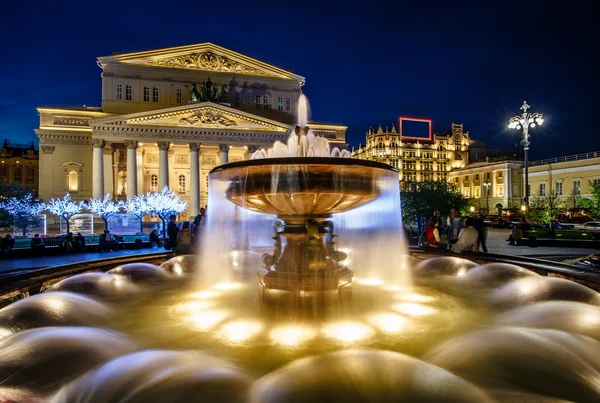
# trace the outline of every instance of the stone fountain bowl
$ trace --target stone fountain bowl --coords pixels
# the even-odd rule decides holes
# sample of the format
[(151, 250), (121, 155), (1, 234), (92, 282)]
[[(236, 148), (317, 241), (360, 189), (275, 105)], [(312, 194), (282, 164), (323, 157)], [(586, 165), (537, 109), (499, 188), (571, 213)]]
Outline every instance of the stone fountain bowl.
[(215, 168), (210, 172), (211, 176), (228, 183), (225, 193), (227, 199), (239, 206), (257, 212), (277, 215), (282, 218), (298, 216), (311, 217), (327, 217), (332, 214), (344, 212), (361, 206), (377, 198), (382, 191), (384, 180), (392, 172), (397, 173), (396, 169), (389, 165), (377, 162), (346, 158), (300, 157), (298, 158), (275, 158), (250, 160), (225, 164)]

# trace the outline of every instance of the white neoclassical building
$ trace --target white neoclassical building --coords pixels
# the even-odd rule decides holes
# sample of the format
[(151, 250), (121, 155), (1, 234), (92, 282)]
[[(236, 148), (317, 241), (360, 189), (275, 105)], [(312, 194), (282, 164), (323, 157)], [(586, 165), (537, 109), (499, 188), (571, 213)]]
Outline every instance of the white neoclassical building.
[[(210, 43), (101, 57), (97, 59), (102, 71), (102, 101), (100, 107), (39, 107), (40, 125), (35, 131), (40, 141), (39, 186), (40, 195), (46, 200), (71, 192), (74, 199), (87, 199), (109, 193), (121, 198), (168, 186), (189, 202), (188, 217), (198, 215), (199, 207), (208, 203), (208, 172), (217, 165), (245, 159), (258, 148), (269, 147), (277, 140), (285, 140), (294, 126), (294, 115), (305, 78), (295, 74)], [(345, 145), (346, 126), (309, 122), (311, 129), (339, 147)]]

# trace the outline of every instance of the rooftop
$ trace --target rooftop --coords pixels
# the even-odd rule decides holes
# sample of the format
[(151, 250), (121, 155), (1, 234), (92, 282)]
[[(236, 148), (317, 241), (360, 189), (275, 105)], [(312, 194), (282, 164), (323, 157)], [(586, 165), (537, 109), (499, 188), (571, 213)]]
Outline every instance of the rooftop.
[(600, 158), (600, 152), (588, 152), (590, 153), (585, 153), (573, 155), (558, 157), (540, 160), (530, 162), (530, 166), (533, 166), (549, 164), (563, 162), (568, 162), (573, 161), (584, 160), (594, 158)]

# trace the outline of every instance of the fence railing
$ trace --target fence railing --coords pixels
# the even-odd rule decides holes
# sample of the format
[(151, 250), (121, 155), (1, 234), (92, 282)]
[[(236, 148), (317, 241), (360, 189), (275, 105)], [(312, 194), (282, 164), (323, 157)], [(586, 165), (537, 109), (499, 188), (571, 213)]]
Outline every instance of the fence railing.
[(581, 160), (589, 159), (594, 158), (600, 158), (600, 152), (589, 152), (580, 154), (565, 156), (553, 158), (533, 161), (529, 164), (533, 166), (537, 165), (541, 165), (561, 162), (565, 162)]

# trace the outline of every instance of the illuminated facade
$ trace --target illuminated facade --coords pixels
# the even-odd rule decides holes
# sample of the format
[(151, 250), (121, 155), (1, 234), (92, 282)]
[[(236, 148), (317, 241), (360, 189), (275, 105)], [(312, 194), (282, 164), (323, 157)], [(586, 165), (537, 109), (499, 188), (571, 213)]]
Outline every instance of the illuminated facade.
[[(197, 215), (200, 207), (208, 203), (208, 172), (219, 164), (246, 159), (258, 148), (271, 146), (277, 140), (286, 140), (294, 125), (294, 115), (305, 78), (287, 71), (210, 43), (102, 57), (98, 57), (98, 65), (102, 70), (102, 101), (100, 107), (39, 107), (40, 125), (35, 131), (40, 141), (40, 193), (44, 199), (63, 196), (69, 190), (74, 199), (87, 199), (109, 193), (123, 198), (167, 185), (189, 203), (189, 217)], [(309, 122), (314, 134), (325, 137), (336, 146), (345, 146), (345, 126)]]
[(463, 130), (463, 125), (452, 123), (452, 133), (444, 134), (432, 134), (430, 139), (405, 138), (392, 126), (391, 130), (386, 127), (385, 132), (380, 125), (377, 131), (370, 129), (366, 134), (366, 144), (353, 151), (353, 158), (371, 160), (386, 163), (398, 169), (400, 181), (410, 182), (415, 181), (448, 180), (448, 175), (452, 170), (461, 168), (468, 164), (469, 152), (469, 133)]
[(33, 142), (25, 145), (11, 144), (7, 139), (0, 147), (0, 182), (11, 184), (19, 184), (34, 190), (34, 193), (38, 193), (39, 165), (39, 156), (38, 152), (35, 148)]

